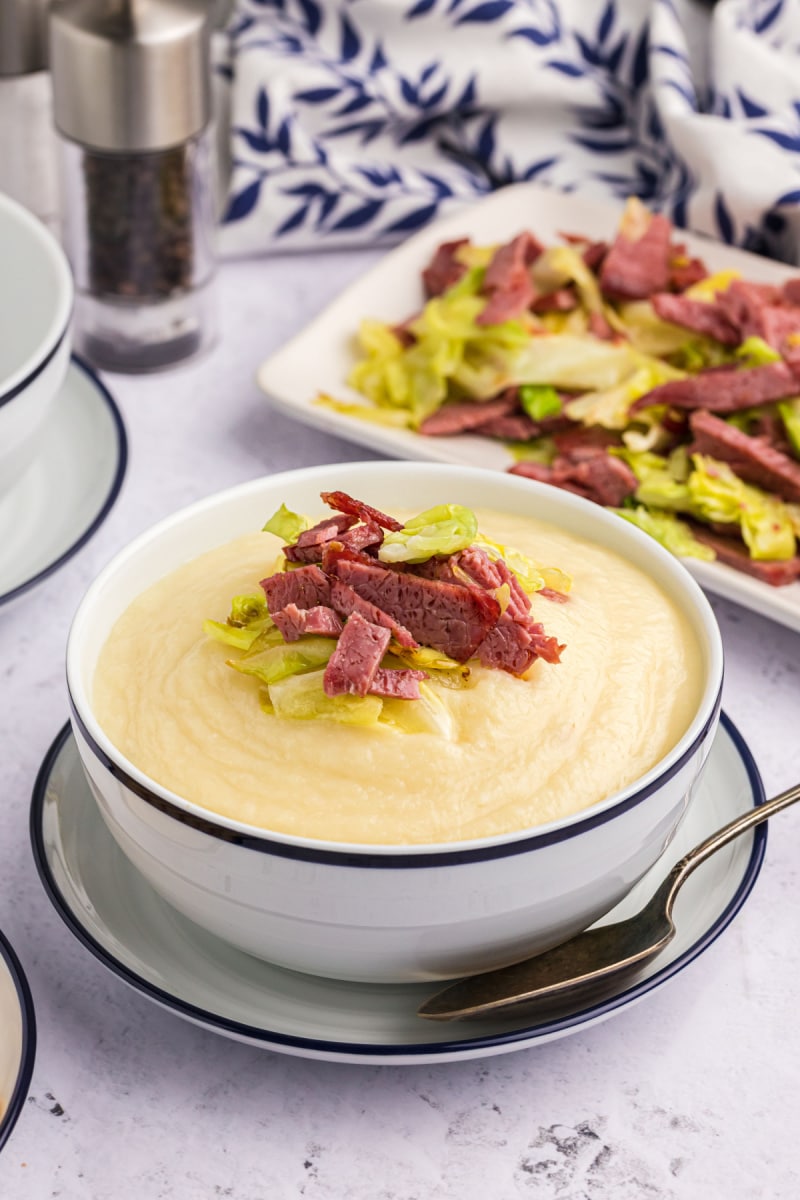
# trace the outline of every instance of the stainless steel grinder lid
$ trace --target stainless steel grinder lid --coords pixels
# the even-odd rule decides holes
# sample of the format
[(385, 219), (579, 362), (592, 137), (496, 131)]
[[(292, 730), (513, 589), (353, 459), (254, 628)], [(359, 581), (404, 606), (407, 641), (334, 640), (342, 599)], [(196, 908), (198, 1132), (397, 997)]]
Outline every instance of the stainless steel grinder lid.
[(206, 0), (54, 0), (50, 20), (50, 65), (53, 82), (55, 125), (64, 136), (95, 150), (132, 153), (165, 149), (190, 139), (208, 124), (211, 114), (209, 48), (211, 7)]

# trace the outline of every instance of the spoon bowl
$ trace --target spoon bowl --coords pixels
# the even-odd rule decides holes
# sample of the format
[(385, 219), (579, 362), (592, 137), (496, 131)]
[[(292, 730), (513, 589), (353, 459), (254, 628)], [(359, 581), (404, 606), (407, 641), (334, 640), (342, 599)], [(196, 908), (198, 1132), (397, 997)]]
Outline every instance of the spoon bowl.
[(675, 866), (645, 906), (632, 917), (616, 923), (589, 929), (544, 953), (500, 969), (462, 979), (430, 997), (418, 1010), (419, 1017), (435, 1020), (471, 1020), (502, 1015), (535, 1014), (543, 1016), (566, 1004), (600, 999), (617, 989), (620, 977), (636, 973), (665, 948), (676, 934), (672, 915), (675, 899), (682, 885), (699, 865), (729, 842), (800, 800), (800, 783), (719, 829), (686, 854)]

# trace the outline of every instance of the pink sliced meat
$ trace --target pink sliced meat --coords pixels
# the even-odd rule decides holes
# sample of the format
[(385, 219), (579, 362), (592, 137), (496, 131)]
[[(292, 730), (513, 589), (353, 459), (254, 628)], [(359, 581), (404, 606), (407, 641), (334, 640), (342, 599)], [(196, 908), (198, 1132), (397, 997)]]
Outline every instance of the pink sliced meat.
[(408, 700), (416, 700), (420, 698), (419, 684), (429, 676), (423, 671), (407, 668), (394, 669), (378, 668), (369, 689), (369, 693), (385, 698), (394, 698)]
[(285, 642), (297, 641), (304, 634), (336, 637), (341, 633), (343, 626), (338, 614), (331, 608), (324, 606), (316, 606), (310, 609), (300, 609), (293, 603), (271, 615)]
[(672, 245), (672, 257), (670, 261), (670, 276), (669, 280), (670, 288), (675, 292), (682, 292), (695, 284), (708, 277), (709, 272), (705, 264), (701, 259), (689, 256), (686, 246), (682, 243)]
[(469, 244), (469, 238), (462, 238), (441, 244), (436, 250), (430, 263), (422, 272), (422, 279), (426, 297), (430, 299), (440, 295), (460, 280), (467, 270), (466, 265), (460, 262), (456, 256), (459, 248)]
[(532, 622), (525, 624), (516, 621), (506, 613), (502, 615), (479, 647), (477, 653), (482, 666), (504, 670), (515, 675), (522, 675), (539, 657), (550, 663), (559, 663), (562, 648), (556, 638), (547, 635), (540, 624)]
[(800, 355), (800, 307), (788, 305), (764, 307), (760, 315), (761, 335), (766, 342), (787, 360), (797, 360)]
[(604, 315), (599, 312), (592, 312), (589, 316), (589, 330), (594, 336), (602, 340), (612, 341), (618, 336), (613, 329)]
[(651, 303), (658, 316), (664, 320), (688, 329), (714, 338), (726, 346), (737, 346), (742, 340), (738, 329), (728, 318), (718, 304), (694, 300), (684, 296), (665, 292), (654, 294), (651, 298)]
[(376, 564), (369, 564), (338, 556), (333, 564), (334, 573), (361, 597), (375, 605), (407, 629), (419, 644), (431, 647), (462, 663), (471, 657), (499, 616), (501, 608), (495, 598), (483, 591), (446, 582), (393, 571)]
[(782, 290), (782, 296), (785, 302), (791, 305), (800, 305), (800, 275), (787, 280), (783, 285)]
[(604, 259), (600, 273), (600, 283), (603, 293), (614, 299), (645, 299), (654, 293), (666, 291), (669, 285), (671, 252), (670, 243), (672, 228), (670, 223), (663, 215), (653, 214), (639, 237), (630, 237), (624, 231), (619, 232)]
[(579, 301), (575, 289), (564, 287), (535, 297), (529, 306), (534, 313), (539, 313), (555, 311), (560, 312), (573, 311), (578, 305)]
[(359, 596), (352, 588), (338, 579), (333, 579), (331, 585), (331, 606), (342, 616), (348, 617), (355, 612), (371, 623), (388, 629), (397, 642), (405, 648), (416, 649), (419, 645), (407, 629), (375, 605)]
[(694, 376), (662, 384), (633, 403), (632, 412), (660, 404), (689, 409), (702, 408), (714, 412), (728, 413), (794, 396), (798, 391), (798, 379), (785, 362), (774, 362), (751, 368), (725, 368), (703, 371)]
[(563, 457), (556, 458), (550, 466), (524, 461), (516, 464), (509, 469), (511, 473), (551, 484), (605, 506), (617, 507), (637, 489), (637, 478), (623, 460), (599, 451), (588, 457), (573, 462)]
[(523, 413), (518, 413), (507, 416), (497, 417), (482, 424), (473, 431), (482, 436), (509, 441), (527, 441), (537, 436), (539, 432), (539, 426)]
[(478, 325), (498, 324), (525, 313), (536, 297), (536, 291), (531, 278), (529, 268), (542, 251), (542, 246), (530, 233), (524, 232), (496, 250), (486, 270), (482, 286), (483, 293), (488, 297), (487, 304), (475, 320)]
[(288, 561), (303, 563), (321, 562), (322, 548), (326, 542), (334, 540), (351, 527), (356, 521), (357, 517), (340, 513), (319, 523), (310, 529), (302, 532), (293, 545), (288, 545), (283, 548), (283, 552)]
[(323, 687), (327, 696), (346, 694), (365, 696), (369, 691), (391, 638), (388, 629), (373, 625), (357, 613), (353, 613), (348, 619), (340, 636), (337, 645), (326, 666), (323, 678)]
[(354, 516), (365, 523), (374, 523), (385, 529), (392, 531), (398, 531), (403, 528), (402, 523), (367, 504), (352, 497), (341, 491), (322, 492), (321, 497), (324, 503), (342, 513)]
[(541, 597), (560, 604), (567, 603), (569, 599), (568, 595), (557, 590), (546, 587), (540, 589), (537, 594)]
[(419, 433), (431, 436), (447, 436), (476, 430), (482, 425), (496, 418), (506, 417), (517, 410), (518, 404), (515, 394), (504, 393), (501, 397), (483, 402), (467, 401), (450, 403), (445, 405), (424, 420), (420, 426)]
[(772, 586), (786, 586), (800, 579), (800, 554), (788, 560), (756, 560), (751, 558), (744, 543), (736, 539), (719, 535), (708, 530), (697, 522), (692, 524), (692, 531), (697, 539), (715, 551), (718, 561), (756, 578)]
[(367, 522), (358, 525), (342, 534), (338, 540), (345, 547), (359, 551), (377, 547), (383, 542), (384, 533), (380, 526), (372, 522)]
[(766, 440), (748, 435), (709, 412), (698, 410), (690, 416), (690, 427), (695, 440), (691, 449), (728, 463), (740, 478), (776, 494), (786, 501), (800, 502), (800, 463), (771, 446)]
[(773, 285), (733, 280), (725, 290), (717, 293), (716, 303), (732, 325), (739, 330), (741, 341), (751, 336), (763, 336), (762, 315), (764, 307), (781, 303), (781, 291)]
[(301, 609), (309, 609), (320, 605), (330, 606), (330, 582), (324, 571), (314, 563), (289, 571), (275, 574), (261, 581), (260, 585), (265, 593), (268, 608), (271, 614), (284, 609), (290, 604), (294, 604)]

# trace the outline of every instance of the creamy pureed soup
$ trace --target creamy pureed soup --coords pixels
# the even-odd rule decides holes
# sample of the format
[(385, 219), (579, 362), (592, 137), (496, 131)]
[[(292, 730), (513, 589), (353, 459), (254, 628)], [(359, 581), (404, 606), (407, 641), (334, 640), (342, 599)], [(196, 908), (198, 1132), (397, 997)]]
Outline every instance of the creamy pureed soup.
[(226, 619), (233, 595), (258, 592), (257, 581), (272, 572), (281, 543), (269, 533), (250, 534), (184, 565), (136, 598), (116, 623), (100, 655), (94, 682), (94, 712), (111, 741), (138, 767), (163, 786), (216, 813), (274, 831), (307, 837), (372, 844), (416, 844), (450, 842), (524, 829), (568, 815), (603, 800), (650, 769), (683, 736), (698, 706), (701, 689), (700, 651), (688, 621), (658, 586), (628, 561), (603, 548), (526, 517), (478, 511), (481, 533), (571, 574), (574, 583), (566, 604), (533, 594), (532, 615), (566, 647), (558, 664), (536, 661), (525, 679), (473, 665), (475, 686), (461, 690), (437, 689), (454, 716), (452, 738), (321, 720), (282, 720), (261, 711), (257, 682), (225, 665), (238, 652), (204, 637), (204, 618)]

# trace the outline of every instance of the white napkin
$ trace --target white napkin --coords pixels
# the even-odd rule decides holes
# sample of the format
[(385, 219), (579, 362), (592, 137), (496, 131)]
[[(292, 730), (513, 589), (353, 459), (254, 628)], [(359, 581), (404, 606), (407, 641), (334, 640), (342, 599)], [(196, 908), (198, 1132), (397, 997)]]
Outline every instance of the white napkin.
[(225, 108), (223, 149), (228, 159), (220, 247), (227, 256), (396, 242), (446, 211), (512, 181), (533, 180), (555, 189), (619, 199), (635, 194), (682, 226), (791, 262), (800, 262), (800, 4), (795, 0), (720, 0), (713, 9), (694, 0), (239, 0), (217, 45), (216, 68)]

